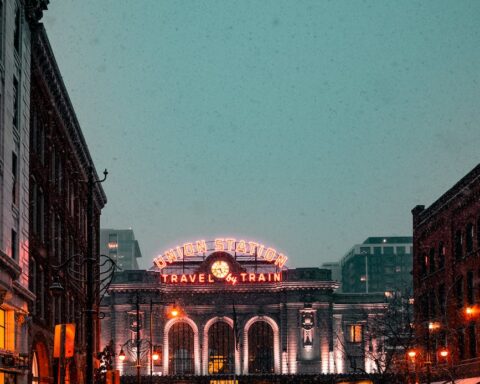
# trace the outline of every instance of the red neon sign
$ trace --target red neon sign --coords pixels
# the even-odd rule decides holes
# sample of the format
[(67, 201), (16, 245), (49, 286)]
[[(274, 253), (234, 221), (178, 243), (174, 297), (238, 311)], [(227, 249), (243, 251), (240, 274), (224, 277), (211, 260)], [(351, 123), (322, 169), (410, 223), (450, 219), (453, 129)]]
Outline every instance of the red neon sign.
[(242, 272), (240, 273), (230, 273), (223, 279), (215, 279), (214, 275), (209, 273), (178, 274), (161, 274), (161, 281), (165, 284), (181, 285), (190, 284), (190, 285), (197, 284), (212, 284), (222, 282), (233, 285), (239, 284), (260, 283), (274, 283), (282, 281), (282, 272), (268, 273), (254, 273)]

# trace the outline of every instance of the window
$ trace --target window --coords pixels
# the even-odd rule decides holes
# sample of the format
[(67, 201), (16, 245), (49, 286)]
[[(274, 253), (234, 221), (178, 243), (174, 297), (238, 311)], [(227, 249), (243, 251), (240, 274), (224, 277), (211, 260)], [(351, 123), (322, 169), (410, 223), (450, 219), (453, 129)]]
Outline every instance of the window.
[(18, 205), (18, 163), (17, 156), (15, 152), (12, 152), (12, 201), (14, 205)]
[(30, 258), (29, 265), (29, 290), (35, 294), (37, 296), (36, 300), (33, 300), (31, 310), (32, 313), (35, 314), (37, 313), (37, 303), (38, 299), (37, 286), (37, 269), (36, 262), (34, 258)]
[(429, 269), (429, 273), (433, 273), (435, 270), (435, 250), (432, 246), (432, 248), (430, 248), (428, 261)]
[(190, 325), (184, 322), (175, 323), (170, 330), (168, 335), (169, 341), (168, 347), (169, 351), (169, 374), (171, 375), (194, 374), (194, 334)]
[(353, 343), (358, 343), (362, 342), (362, 336), (363, 326), (360, 324), (352, 324), (347, 326), (347, 341)]
[(406, 253), (406, 247), (404, 246), (397, 246), (396, 251), (397, 254), (400, 255), (405, 255)]
[(423, 252), (420, 259), (421, 271), (421, 276), (425, 276), (427, 273), (427, 269), (428, 259), (426, 254), (424, 253)]
[(38, 188), (37, 199), (37, 203), (35, 209), (36, 207), (37, 212), (36, 217), (37, 215), (37, 219), (36, 223), (37, 227), (36, 231), (41, 241), (44, 241), (45, 237), (44, 224), (45, 219), (44, 216), (44, 194), (42, 188)]
[(18, 259), (18, 237), (17, 233), (13, 228), (11, 231), (11, 257), (16, 260)]
[(440, 269), (444, 268), (445, 264), (445, 247), (442, 241), (439, 243), (438, 252), (438, 268)]
[(208, 335), (208, 374), (232, 374), (234, 371), (234, 340), (233, 329), (226, 323), (222, 321), (218, 321), (209, 328)]
[(458, 344), (457, 343), (459, 358), (461, 360), (465, 359), (465, 330), (462, 328), (457, 331), (457, 338)]
[(14, 101), (13, 112), (13, 124), (14, 128), (18, 130), (19, 128), (18, 124), (19, 110), (19, 85), (18, 81), (16, 77), (14, 77), (13, 80), (13, 97)]
[(441, 284), (439, 287), (438, 291), (439, 303), (441, 314), (442, 316), (446, 314), (445, 310), (447, 309), (445, 308), (446, 302), (446, 297), (445, 284)]
[(44, 271), (42, 267), (39, 267), (39, 288), (40, 312), (40, 317), (41, 319), (45, 319), (45, 299), (46, 301), (45, 292), (45, 275)]
[(466, 229), (466, 250), (467, 254), (473, 252), (473, 245), (474, 231), (474, 227), (472, 223), (468, 223)]
[(469, 305), (473, 305), (474, 303), (474, 275), (473, 271), (468, 271), (467, 274), (467, 301)]
[(370, 254), (370, 247), (360, 247), (360, 253), (363, 254)]
[(273, 340), (273, 331), (270, 325), (264, 321), (258, 321), (251, 326), (248, 332), (248, 358), (249, 362), (248, 373), (274, 373), (273, 348), (274, 343)]
[(477, 249), (478, 250), (480, 250), (480, 215), (477, 220), (476, 227)]
[(6, 349), (6, 314), (5, 310), (1, 309), (0, 310), (0, 349)]
[(462, 258), (463, 258), (463, 249), (462, 232), (459, 230), (457, 230), (455, 234), (455, 259), (458, 260)]
[(475, 325), (474, 323), (470, 323), (470, 325), (468, 327), (469, 347), (469, 353), (471, 358), (475, 358), (476, 356), (476, 342)]
[(21, 43), (20, 45), (21, 37), (21, 22), (20, 7), (17, 6), (16, 10), (15, 11), (15, 19), (14, 40), (14, 44), (15, 50), (17, 54), (20, 54), (20, 49)]
[(457, 308), (462, 308), (464, 304), (463, 297), (463, 277), (460, 277), (456, 280), (455, 285), (455, 292)]

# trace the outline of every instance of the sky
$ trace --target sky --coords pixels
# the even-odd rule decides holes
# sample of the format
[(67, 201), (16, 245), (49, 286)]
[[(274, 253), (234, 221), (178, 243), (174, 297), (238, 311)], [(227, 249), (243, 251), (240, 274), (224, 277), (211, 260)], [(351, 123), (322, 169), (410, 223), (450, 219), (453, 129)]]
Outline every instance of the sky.
[(110, 176), (103, 185), (109, 201), (102, 213), (102, 228), (132, 228), (143, 252), (141, 267), (150, 268), (154, 257), (169, 248), (190, 241), (227, 236), (262, 242), (289, 256), (288, 267), (317, 267), (327, 261), (337, 261), (353, 246), (372, 236), (412, 235), (411, 210), (417, 204), (429, 205), (480, 162), (480, 1), (300, 1), (264, 0), (260, 1), (72, 0), (52, 0), (43, 19), (58, 64), (98, 172), (107, 167)]

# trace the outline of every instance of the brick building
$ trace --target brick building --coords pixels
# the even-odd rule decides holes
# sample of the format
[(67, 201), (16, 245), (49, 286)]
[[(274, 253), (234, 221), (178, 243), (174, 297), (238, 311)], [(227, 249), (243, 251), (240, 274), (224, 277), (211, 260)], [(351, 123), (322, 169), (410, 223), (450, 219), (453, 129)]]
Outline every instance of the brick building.
[[(57, 360), (53, 360), (53, 335), (55, 323), (76, 323), (75, 357), (68, 361), (65, 371), (66, 379), (74, 383), (81, 382), (84, 370), (85, 338), (85, 318), (83, 314), (85, 302), (85, 266), (83, 262), (87, 248), (87, 187), (88, 169), (94, 165), (56, 62), (43, 25), (38, 25), (32, 34), (32, 46), (30, 108), (30, 231), (29, 241), (30, 247), (30, 290), (36, 298), (29, 307), (32, 318), (30, 332), (30, 348), (32, 380), (36, 382), (56, 382)], [(94, 248), (98, 254), (99, 248), (100, 212), (107, 201), (101, 185), (97, 183), (94, 190)], [(54, 277), (58, 278), (65, 289), (64, 294), (54, 298), (49, 290)], [(67, 262), (71, 257), (78, 264), (72, 268), (76, 279), (66, 275), (66, 266), (59, 271), (52, 267)]]
[[(414, 267), (413, 272), (415, 304), (415, 321), (420, 354), (424, 356), (423, 361), (432, 360), (431, 374), (446, 375), (452, 373), (458, 377), (462, 375), (475, 376), (480, 380), (480, 350), (479, 346), (480, 328), (480, 319), (477, 305), (480, 300), (480, 167), (479, 164), (429, 207), (417, 206), (412, 210), (413, 220)], [(447, 359), (439, 357), (438, 351), (444, 347), (450, 352)]]

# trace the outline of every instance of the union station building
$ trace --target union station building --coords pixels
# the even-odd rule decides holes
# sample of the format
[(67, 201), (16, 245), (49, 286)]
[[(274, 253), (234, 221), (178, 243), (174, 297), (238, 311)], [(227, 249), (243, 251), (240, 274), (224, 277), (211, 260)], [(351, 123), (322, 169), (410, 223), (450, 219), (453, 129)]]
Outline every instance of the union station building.
[(336, 292), (340, 283), (331, 280), (331, 270), (316, 268), (287, 268), (287, 257), (273, 249), (251, 241), (228, 239), (216, 239), (211, 241), (200, 240), (171, 249), (155, 259), (151, 270), (134, 270), (118, 272), (101, 307), (101, 349), (110, 343), (116, 352), (115, 367), (123, 375), (135, 375), (139, 368), (142, 375), (242, 375), (267, 373), (282, 374), (319, 374), (361, 372), (376, 372), (371, 352), (378, 350), (377, 339), (366, 331), (369, 319), (380, 315), (386, 306), (384, 294), (344, 294)]

